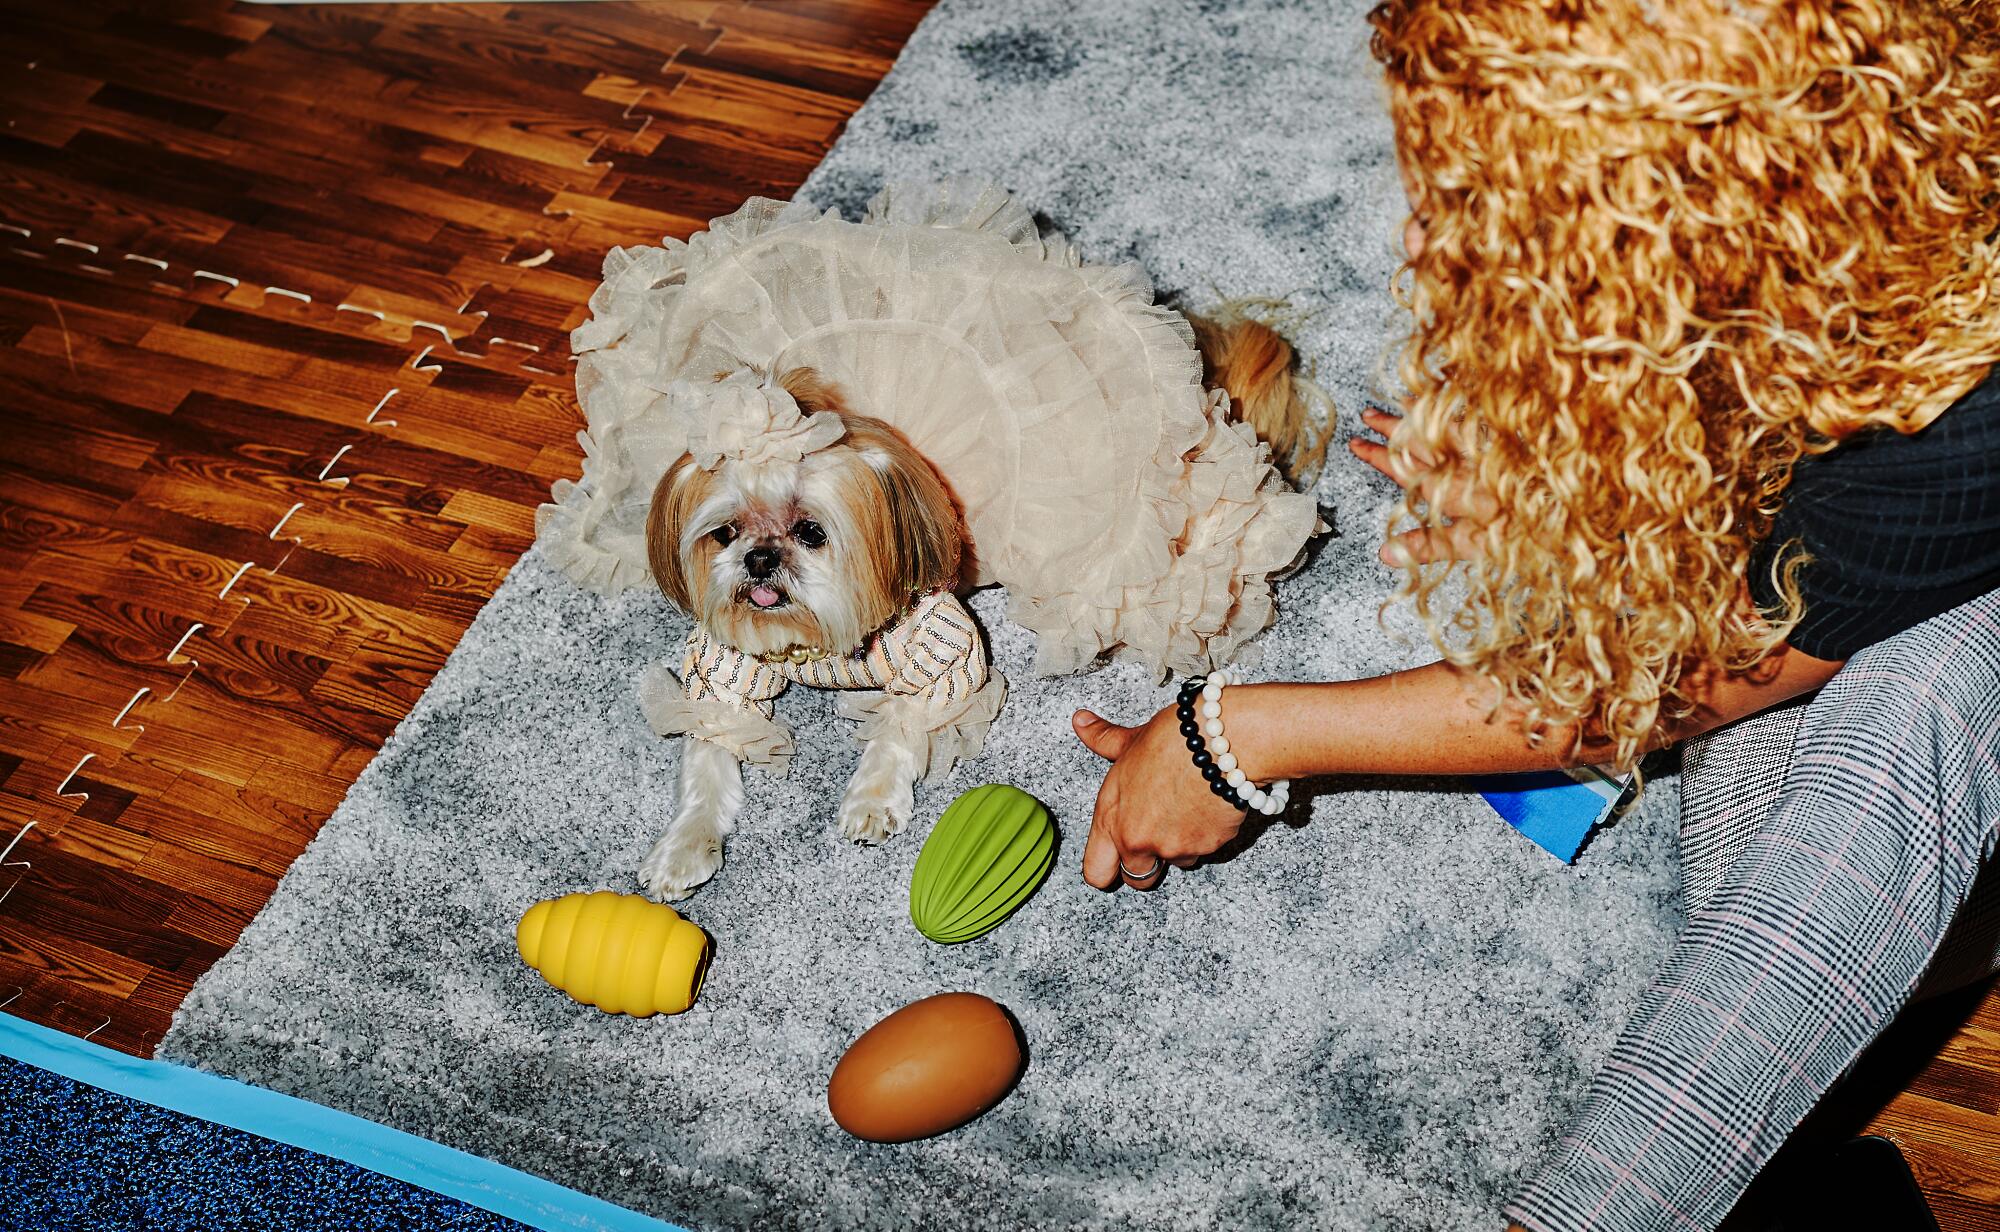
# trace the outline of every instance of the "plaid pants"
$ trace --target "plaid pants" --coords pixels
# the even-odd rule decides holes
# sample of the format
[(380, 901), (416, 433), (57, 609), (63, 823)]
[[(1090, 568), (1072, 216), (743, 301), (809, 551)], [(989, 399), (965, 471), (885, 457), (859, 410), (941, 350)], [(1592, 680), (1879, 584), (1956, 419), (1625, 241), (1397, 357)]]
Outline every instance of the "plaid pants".
[[(1546, 1167), (1507, 1208), (1507, 1215), (1535, 1232), (1707, 1230), (1715, 1228), (1797, 1124), (1911, 998), (1994, 971), (2000, 925), (2000, 669), (2000, 590), (1857, 654), (1812, 702), (1744, 721), (1686, 758), (1683, 833), (1688, 909), (1685, 928)], [(1735, 772), (1717, 793), (1718, 771)]]

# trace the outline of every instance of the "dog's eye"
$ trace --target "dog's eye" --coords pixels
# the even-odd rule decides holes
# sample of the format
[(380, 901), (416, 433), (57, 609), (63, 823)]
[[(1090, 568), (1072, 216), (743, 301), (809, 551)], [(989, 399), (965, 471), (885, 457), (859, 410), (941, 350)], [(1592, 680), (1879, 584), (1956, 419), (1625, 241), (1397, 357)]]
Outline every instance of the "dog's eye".
[(736, 538), (737, 533), (732, 526), (725, 524), (711, 531), (709, 537), (721, 546), (726, 547)]
[(792, 534), (799, 542), (808, 548), (815, 549), (822, 547), (826, 542), (826, 533), (818, 523), (810, 520), (801, 520), (792, 529)]

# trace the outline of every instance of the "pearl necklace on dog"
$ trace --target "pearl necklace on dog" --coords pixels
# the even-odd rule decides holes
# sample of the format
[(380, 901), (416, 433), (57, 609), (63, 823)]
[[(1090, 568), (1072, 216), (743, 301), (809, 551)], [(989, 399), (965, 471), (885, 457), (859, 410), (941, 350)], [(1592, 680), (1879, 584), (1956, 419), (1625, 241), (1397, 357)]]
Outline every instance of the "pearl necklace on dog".
[[(802, 666), (807, 663), (820, 661), (832, 656), (833, 652), (816, 645), (797, 645), (773, 651), (760, 652), (752, 657), (769, 667), (785, 663)], [(927, 598), (938, 593), (941, 587), (926, 591), (913, 593), (910, 600), (873, 633), (865, 637), (853, 653), (858, 657), (865, 653), (869, 645), (881, 636), (892, 631), (910, 616), (913, 611)]]
[(797, 665), (822, 660), (828, 657), (830, 653), (818, 645), (807, 646), (796, 645), (785, 649), (757, 653), (755, 657), (759, 662), (768, 665), (776, 665), (787, 662)]

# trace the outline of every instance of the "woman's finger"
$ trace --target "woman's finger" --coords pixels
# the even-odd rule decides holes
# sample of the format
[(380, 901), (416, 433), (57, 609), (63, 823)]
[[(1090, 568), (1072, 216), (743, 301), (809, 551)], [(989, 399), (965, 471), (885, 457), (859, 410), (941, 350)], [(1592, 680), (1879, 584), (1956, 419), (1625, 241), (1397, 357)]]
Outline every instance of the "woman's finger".
[(1461, 475), (1434, 485), (1436, 492), (1426, 491), (1423, 495), (1446, 515), (1454, 519), (1491, 520), (1499, 513), (1498, 502), (1489, 494), (1477, 487), (1475, 481), (1467, 476)]
[(1477, 525), (1470, 522), (1458, 522), (1442, 528), (1422, 528), (1402, 533), (1386, 540), (1379, 554), (1381, 561), (1393, 567), (1404, 567), (1411, 563), (1430, 563), (1439, 561), (1475, 559), (1481, 552)]
[(1401, 487), (1406, 486), (1404, 480), (1393, 467), (1387, 447), (1383, 444), (1359, 437), (1349, 439), (1349, 450), (1367, 464)]
[(1097, 888), (1107, 890), (1115, 888), (1123, 877), (1119, 869), (1119, 854), (1114, 818), (1118, 789), (1111, 773), (1107, 773), (1097, 795), (1083, 857), (1083, 875), (1087, 883)]
[(1186, 870), (1196, 867), (1200, 862), (1200, 857), (1189, 856), (1167, 861), (1173, 866), (1179, 869)]
[(1402, 421), (1402, 416), (1382, 409), (1370, 406), (1362, 409), (1361, 418), (1368, 427), (1382, 434), (1386, 439)]
[(1153, 853), (1143, 852), (1121, 852), (1120, 873), (1126, 885), (1138, 890), (1149, 890), (1157, 887), (1164, 877), (1168, 862)]
[[(1370, 406), (1363, 408), (1360, 416), (1365, 426), (1382, 436), (1385, 440), (1391, 440), (1405, 423), (1405, 415)], [(1420, 466), (1434, 465), (1436, 459), (1421, 439), (1410, 442), (1410, 454), (1413, 461)]]
[[(1424, 477), (1435, 464), (1435, 459), (1420, 447), (1412, 447), (1407, 457), (1399, 456), (1385, 443), (1363, 436), (1349, 438), (1349, 448), (1358, 457), (1402, 487), (1408, 488), (1412, 482)], [(1383, 435), (1385, 439), (1392, 436), (1401, 420), (1381, 412), (1363, 412), (1363, 418), (1368, 427)]]
[(1095, 888), (1108, 890), (1113, 888), (1120, 882), (1122, 875), (1118, 869), (1119, 853), (1115, 843), (1104, 828), (1094, 823), (1087, 837), (1083, 860), (1083, 875), (1086, 882)]
[(1080, 741), (1090, 750), (1107, 760), (1114, 761), (1124, 753), (1138, 729), (1124, 727), (1106, 720), (1087, 709), (1075, 711), (1072, 717), (1073, 727)]

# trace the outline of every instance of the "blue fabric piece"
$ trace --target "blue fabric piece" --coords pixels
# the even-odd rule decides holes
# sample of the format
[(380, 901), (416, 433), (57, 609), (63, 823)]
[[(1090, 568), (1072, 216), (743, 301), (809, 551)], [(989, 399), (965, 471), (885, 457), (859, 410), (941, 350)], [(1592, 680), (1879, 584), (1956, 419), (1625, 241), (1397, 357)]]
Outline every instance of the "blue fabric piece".
[(485, 1160), (315, 1104), (168, 1063), (132, 1057), (0, 1012), (0, 1228), (232, 1232), (343, 1232), (419, 1228), (449, 1232), (520, 1232), (525, 1226), (561, 1232), (681, 1232), (669, 1225)]
[(1480, 793), (1504, 819), (1536, 844), (1567, 863), (1573, 862), (1585, 839), (1616, 803), (1616, 795), (1610, 795), (1600, 786), (1576, 781), (1564, 772), (1553, 772), (1505, 776), (1481, 780)]

